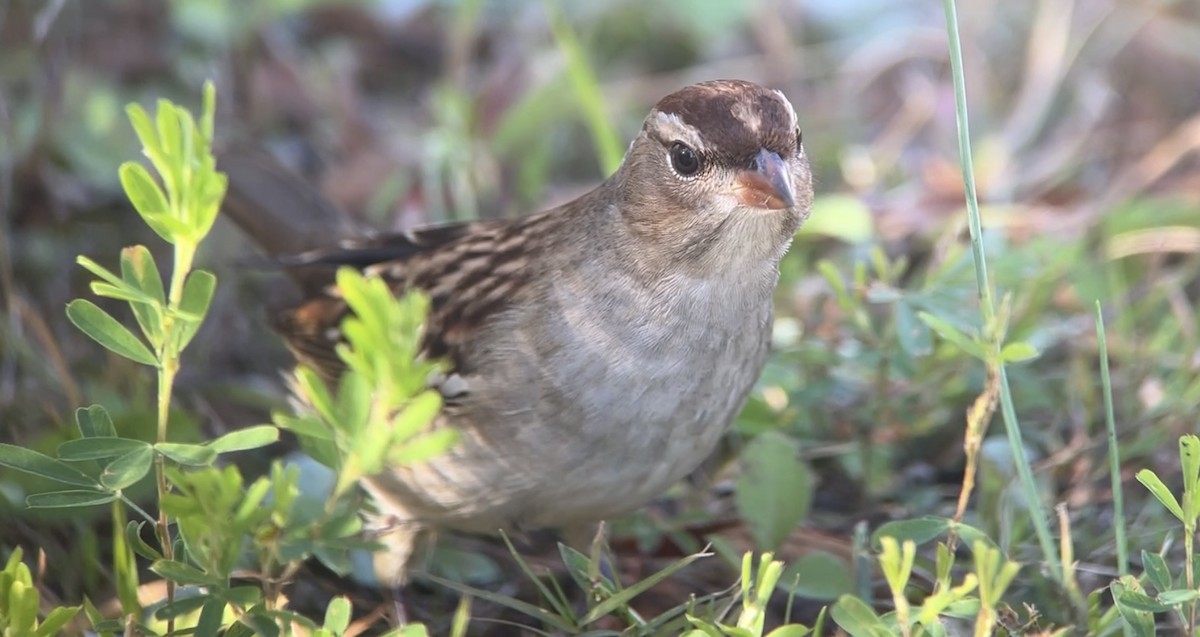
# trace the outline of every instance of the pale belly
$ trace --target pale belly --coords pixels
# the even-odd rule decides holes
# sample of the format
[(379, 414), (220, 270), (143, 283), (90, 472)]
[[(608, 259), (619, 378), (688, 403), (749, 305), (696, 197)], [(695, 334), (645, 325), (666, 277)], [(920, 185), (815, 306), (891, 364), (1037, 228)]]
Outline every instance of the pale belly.
[(516, 342), (489, 366), (489, 377), (470, 381), (470, 402), (445, 414), (445, 424), (460, 429), (464, 438), (450, 452), (425, 464), (395, 470), (365, 482), (385, 513), (429, 525), (492, 533), (498, 529), (580, 525), (610, 518), (639, 508), (697, 467), (711, 452), (743, 404), (765, 361), (771, 316), (769, 296), (754, 303), (722, 304), (738, 316), (734, 321), (693, 307), (673, 309), (666, 320), (616, 330), (601, 313), (563, 314), (554, 332), (579, 335), (573, 342), (537, 349), (540, 343)]

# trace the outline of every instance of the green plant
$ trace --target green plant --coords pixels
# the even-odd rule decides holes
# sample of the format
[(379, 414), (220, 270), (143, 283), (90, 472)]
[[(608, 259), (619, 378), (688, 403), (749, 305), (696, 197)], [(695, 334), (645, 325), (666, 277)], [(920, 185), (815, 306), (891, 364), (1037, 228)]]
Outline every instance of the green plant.
[[(119, 435), (119, 427), (100, 404), (75, 411), (78, 438), (59, 445), (55, 458), (16, 445), (0, 444), (0, 464), (70, 487), (28, 496), (27, 505), (42, 508), (71, 508), (112, 504), (114, 525), (113, 567), (122, 618), (107, 620), (88, 601), (83, 605), (95, 629), (103, 634), (134, 631), (144, 634), (172, 634), (183, 625), (198, 635), (278, 634), (294, 625), (333, 636), (343, 633), (349, 621), (346, 599), (333, 600), (321, 625), (281, 606), (281, 590), (307, 558), (314, 555), (341, 573), (349, 569), (348, 551), (375, 546), (360, 539), (357, 500), (348, 494), (361, 476), (379, 470), (384, 462), (419, 462), (451, 446), (458, 437), (453, 429), (428, 430), (442, 405), (439, 394), (426, 388), (427, 377), (438, 365), (418, 360), (419, 336), (429, 302), (417, 294), (396, 299), (382, 282), (348, 270), (337, 275), (353, 314), (342, 326), (348, 342), (337, 350), (349, 369), (333, 392), (308, 368), (298, 370), (298, 385), (314, 413), (296, 417), (278, 415), (278, 421), (296, 431), (314, 456), (337, 471), (336, 487), (323, 499), (301, 496), (297, 470), (275, 462), (269, 473), (248, 483), (234, 465), (218, 465), (221, 454), (263, 447), (279, 438), (276, 426), (262, 425), (234, 431), (199, 445), (170, 441), (171, 394), (184, 350), (199, 330), (217, 284), (211, 272), (191, 269), (197, 250), (215, 220), (226, 183), (211, 154), (215, 96), (211, 83), (205, 87), (203, 113), (198, 124), (187, 110), (162, 99), (154, 121), (136, 104), (127, 113), (162, 186), (139, 163), (127, 162), (120, 169), (121, 185), (144, 221), (173, 247), (174, 267), (166, 287), (148, 248), (135, 246), (122, 250), (119, 275), (81, 255), (79, 263), (99, 278), (90, 287), (99, 296), (127, 302), (140, 329), (139, 337), (92, 301), (80, 299), (68, 304), (67, 315), (78, 328), (110, 351), (156, 370), (158, 428), (154, 442)], [(55, 630), (79, 609), (55, 607), (37, 629), (37, 598), (18, 550), (1, 578), (13, 631)], [(138, 556), (167, 583), (165, 599), (144, 609), (138, 604)], [(127, 492), (153, 472), (158, 515), (150, 514)], [(156, 542), (147, 543), (140, 534), (145, 522), (153, 525)], [(396, 634), (423, 634), (416, 625)], [(139, 519), (125, 523), (125, 506)]]
[(439, 363), (419, 359), (422, 323), (428, 311), (429, 299), (417, 292), (397, 298), (379, 277), (365, 277), (352, 268), (342, 268), (336, 276), (339, 289), (353, 312), (341, 325), (346, 342), (336, 349), (347, 367), (333, 393), (315, 369), (302, 365), (295, 372), (299, 393), (312, 409), (298, 417), (276, 412), (276, 423), (298, 434), (307, 452), (337, 473), (333, 497), (341, 497), (365, 475), (377, 473), (387, 466), (417, 463), (440, 454), (458, 441), (458, 431), (449, 428), (427, 429), (443, 405), (440, 393), (426, 387), (429, 376), (440, 368)]
[(974, 571), (966, 574), (958, 585), (952, 585), (951, 578), (954, 560), (951, 551), (943, 544), (938, 544), (935, 590), (916, 607), (908, 601), (908, 587), (916, 554), (916, 542), (910, 539), (901, 542), (889, 535), (883, 535), (878, 539), (882, 548), (879, 560), (896, 609), (879, 617), (863, 600), (848, 595), (841, 598), (830, 609), (830, 615), (838, 625), (855, 637), (891, 635), (900, 634), (906, 637), (941, 636), (948, 634), (942, 618), (975, 619), (975, 636), (982, 637), (993, 634), (997, 624), (1002, 597), (1019, 570), (1019, 565), (1004, 559), (999, 550), (984, 538), (973, 541)]
[[(1194, 542), (1200, 517), (1200, 436), (1187, 435), (1179, 438), (1179, 454), (1182, 471), (1182, 494), (1177, 498), (1154, 471), (1147, 469), (1140, 470), (1136, 477), (1150, 492), (1183, 526), (1184, 557), (1181, 572), (1174, 574), (1162, 555), (1142, 550), (1141, 556), (1144, 572), (1142, 579), (1125, 574), (1110, 586), (1113, 599), (1122, 617), (1139, 637), (1155, 634), (1153, 613), (1175, 612), (1190, 635), (1200, 634), (1197, 624), (1197, 603), (1200, 599), (1200, 585), (1197, 581), (1197, 571), (1200, 567), (1194, 548)], [(1153, 597), (1145, 591), (1144, 583), (1149, 583), (1156, 593)]]
[[(146, 224), (173, 247), (174, 266), (167, 286), (147, 248), (135, 246), (122, 250), (119, 275), (84, 256), (77, 262), (100, 279), (90, 285), (95, 295), (127, 302), (141, 331), (140, 338), (93, 302), (79, 298), (68, 305), (67, 316), (80, 330), (112, 352), (157, 371), (157, 434), (154, 443), (121, 437), (104, 407), (97, 405), (76, 411), (76, 424), (81, 438), (60, 445), (56, 459), (13, 445), (0, 445), (0, 463), (74, 488), (32, 495), (26, 500), (30, 507), (65, 508), (121, 502), (155, 527), (163, 565), (184, 564), (175, 560), (172, 521), (163, 507), (154, 518), (124, 494), (153, 470), (158, 501), (166, 500), (172, 489), (168, 476), (168, 462), (183, 466), (212, 466), (220, 453), (260, 447), (276, 440), (278, 432), (271, 426), (238, 431), (201, 445), (171, 442), (168, 438), (171, 395), (183, 351), (196, 334), (213, 297), (217, 279), (209, 272), (191, 269), (198, 247), (213, 225), (226, 187), (225, 176), (216, 170), (211, 148), (215, 110), (215, 91), (210, 83), (204, 90), (204, 110), (198, 123), (187, 110), (161, 99), (154, 121), (138, 104), (126, 109), (145, 153), (161, 179), (161, 187), (142, 165), (128, 161), (120, 167), (120, 179), (129, 199)], [(132, 521), (127, 529), (115, 529), (114, 557), (120, 597), (130, 617), (138, 612), (136, 597), (137, 576), (125, 535), (135, 536), (140, 524)], [(167, 604), (175, 601), (175, 581), (167, 579)], [(167, 631), (173, 630), (173, 621), (168, 620)]]
[(0, 635), (16, 637), (48, 637), (58, 634), (77, 613), (81, 607), (59, 606), (50, 611), (44, 619), (39, 620), (38, 616), (41, 609), (41, 597), (28, 568), (22, 561), (23, 551), (18, 547), (10, 554), (4, 569), (0, 571)]
[[(727, 625), (715, 620), (703, 619), (690, 614), (686, 617), (694, 629), (684, 634), (688, 637), (763, 637), (768, 604), (784, 572), (784, 563), (774, 559), (772, 553), (764, 553), (760, 556), (757, 570), (753, 566), (753, 554), (748, 552), (743, 555), (740, 584), (740, 596), (742, 608), (734, 625)], [(823, 608), (813, 628), (798, 624), (786, 624), (766, 633), (767, 637), (803, 637), (809, 634), (823, 635), (825, 612)]]

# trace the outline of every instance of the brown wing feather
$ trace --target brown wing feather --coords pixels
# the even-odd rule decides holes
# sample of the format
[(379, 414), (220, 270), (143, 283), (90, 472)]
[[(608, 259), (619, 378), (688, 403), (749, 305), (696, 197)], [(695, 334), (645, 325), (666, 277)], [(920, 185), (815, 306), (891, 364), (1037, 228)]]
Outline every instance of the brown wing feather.
[[(448, 360), (459, 374), (471, 373), (471, 365), (466, 351), (470, 338), (489, 318), (504, 310), (529, 281), (525, 256), (549, 216), (535, 215), (515, 221), (495, 221), (432, 227), (399, 235), (385, 235), (345, 244), (336, 250), (313, 252), (290, 258), (287, 263), (307, 267), (348, 265), (381, 275), (398, 294), (410, 289), (421, 289), (431, 297), (431, 311), (426, 323), (423, 351), (428, 357)], [(334, 349), (341, 340), (340, 323), (350, 311), (333, 285), (275, 318), (274, 326), (300, 361), (316, 367), (326, 378), (336, 378), (344, 368)]]

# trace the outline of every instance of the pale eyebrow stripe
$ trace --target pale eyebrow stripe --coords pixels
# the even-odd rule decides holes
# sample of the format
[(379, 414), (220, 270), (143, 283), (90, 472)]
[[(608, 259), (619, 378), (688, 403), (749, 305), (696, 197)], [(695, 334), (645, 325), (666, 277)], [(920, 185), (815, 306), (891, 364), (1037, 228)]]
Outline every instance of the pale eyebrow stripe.
[(798, 127), (798, 116), (793, 106), (783, 92), (777, 89), (773, 89), (772, 92), (785, 106), (789, 115), (791, 128), (795, 128)]
[(704, 144), (696, 128), (686, 123), (677, 114), (654, 111), (654, 122), (656, 126), (667, 138), (684, 142), (700, 153), (705, 150)]

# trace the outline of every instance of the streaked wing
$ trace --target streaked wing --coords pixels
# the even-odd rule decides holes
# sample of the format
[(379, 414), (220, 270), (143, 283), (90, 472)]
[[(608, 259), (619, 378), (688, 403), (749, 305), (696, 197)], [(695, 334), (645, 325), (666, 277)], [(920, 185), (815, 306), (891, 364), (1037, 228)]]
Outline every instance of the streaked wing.
[[(526, 269), (529, 231), (541, 214), (515, 221), (491, 221), (435, 226), (401, 234), (382, 235), (343, 243), (336, 249), (313, 251), (282, 260), (288, 266), (327, 266), (331, 268), (350, 266), (382, 276), (397, 294), (413, 288), (423, 290), (431, 299), (431, 311), (426, 323), (423, 351), (428, 357), (448, 360), (457, 374), (470, 374), (470, 363), (464, 348), (481, 325), (508, 306), (528, 281)], [(274, 318), (274, 326), (300, 361), (312, 365), (328, 378), (336, 378), (344, 367), (334, 348), (341, 340), (340, 324), (349, 311), (334, 286), (330, 286)]]

